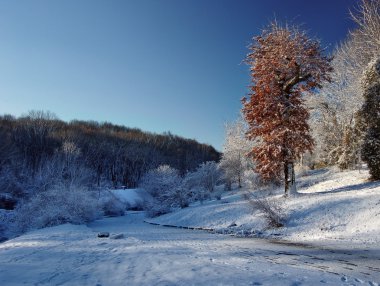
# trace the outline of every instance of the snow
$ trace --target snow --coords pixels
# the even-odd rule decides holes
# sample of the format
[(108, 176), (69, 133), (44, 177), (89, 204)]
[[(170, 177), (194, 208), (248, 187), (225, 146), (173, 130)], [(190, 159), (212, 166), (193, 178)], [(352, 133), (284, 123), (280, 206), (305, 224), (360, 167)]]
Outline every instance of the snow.
[(140, 205), (141, 205), (144, 199), (144, 196), (146, 196), (145, 192), (141, 189), (113, 189), (115, 190), (110, 190), (110, 191), (117, 199), (123, 203), (133, 207)]
[[(277, 237), (291, 241), (338, 247), (356, 247), (378, 248), (380, 244), (380, 182), (368, 182), (368, 170), (339, 172), (335, 170), (324, 169), (307, 173), (298, 179), (298, 195), (287, 199), (282, 198), (282, 189), (269, 195), (280, 202), (286, 213), (286, 227), (277, 229), (267, 229), (262, 214), (251, 206), (242, 196), (249, 190), (244, 189), (240, 191), (236, 190), (224, 196), (221, 201), (213, 201), (203, 205), (193, 205), (188, 208), (156, 218), (150, 221), (160, 224), (193, 227), (211, 228), (223, 233), (234, 232), (238, 234), (242, 231), (254, 236)], [(231, 227), (234, 223), (237, 227)]]
[[(145, 217), (145, 212), (127, 212), (126, 216), (106, 218), (93, 222), (86, 226), (68, 224), (29, 232), (19, 237), (0, 243), (0, 285), (195, 285), (380, 285), (380, 182), (367, 182), (368, 174), (367, 170), (342, 172), (325, 169), (305, 173), (298, 181), (298, 195), (285, 200), (280, 194), (281, 190), (268, 193), (271, 197), (281, 202), (286, 212), (286, 224), (284, 228), (268, 229), (261, 213), (250, 205), (242, 196), (247, 190), (235, 190), (225, 193), (221, 200), (206, 201), (154, 219)], [(114, 192), (119, 199), (131, 203), (140, 191), (119, 190)], [(152, 225), (143, 221), (159, 224), (208, 228), (213, 230), (205, 231)], [(97, 238), (99, 232), (110, 232), (110, 238)]]
[[(134, 212), (122, 217), (108, 218), (94, 222), (88, 226), (63, 225), (30, 232), (22, 236), (0, 244), (0, 285), (177, 285), (315, 285), (319, 284), (334, 285), (376, 285), (380, 280), (378, 261), (372, 255), (347, 251), (341, 252), (272, 243), (261, 239), (238, 238), (199, 231), (154, 226), (143, 222), (144, 213)], [(97, 238), (97, 232), (110, 232), (112, 236), (116, 234), (124, 234), (122, 239)]]

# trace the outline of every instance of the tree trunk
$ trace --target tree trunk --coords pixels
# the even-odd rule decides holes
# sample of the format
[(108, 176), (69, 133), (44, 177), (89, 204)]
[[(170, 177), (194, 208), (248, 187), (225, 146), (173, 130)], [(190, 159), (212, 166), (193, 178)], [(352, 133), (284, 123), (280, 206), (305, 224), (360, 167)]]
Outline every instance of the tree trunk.
[(225, 190), (230, 191), (232, 190), (232, 184), (231, 180), (227, 179), (225, 185)]
[(296, 192), (295, 171), (294, 173), (294, 164), (295, 163), (286, 161), (284, 164), (285, 185), (285, 197), (287, 197)]
[(241, 182), (242, 170), (242, 161), (240, 151), (238, 154), (239, 160), (239, 164), (238, 179), (238, 187), (239, 189), (242, 188)]
[(291, 183), (289, 187), (290, 189), (291, 194), (295, 194), (297, 192), (296, 188), (295, 173), (294, 166), (294, 162), (292, 162), (291, 165)]
[(286, 162), (288, 161), (284, 162), (284, 173), (285, 187), (284, 185), (285, 189), (285, 197), (289, 196), (288, 195), (289, 185), (289, 175), (288, 162)]

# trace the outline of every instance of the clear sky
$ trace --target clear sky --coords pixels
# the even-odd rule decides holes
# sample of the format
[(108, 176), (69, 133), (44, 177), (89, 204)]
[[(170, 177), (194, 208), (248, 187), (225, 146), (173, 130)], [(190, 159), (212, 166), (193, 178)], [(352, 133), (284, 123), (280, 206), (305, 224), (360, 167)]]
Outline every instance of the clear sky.
[(241, 63), (248, 51), (247, 46), (252, 38), (275, 17), (281, 22), (299, 24), (331, 51), (337, 43), (344, 39), (349, 29), (354, 28), (347, 11), (358, 2), (354, 0), (227, 0), (67, 0), (63, 1), (39, 0), (0, 0), (0, 114), (12, 114), (18, 116), (32, 109), (53, 111), (60, 119), (67, 121), (75, 119), (106, 121), (157, 133), (166, 131), (202, 142), (211, 144), (220, 150), (224, 139), (224, 123), (236, 119), (241, 107), (240, 100), (246, 93), (249, 82), (248, 67)]

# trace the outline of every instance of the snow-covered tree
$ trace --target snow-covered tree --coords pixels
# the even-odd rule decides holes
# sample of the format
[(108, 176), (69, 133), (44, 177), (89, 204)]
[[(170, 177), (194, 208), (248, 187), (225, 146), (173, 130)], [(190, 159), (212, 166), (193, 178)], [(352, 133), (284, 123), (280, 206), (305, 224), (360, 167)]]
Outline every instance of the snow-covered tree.
[(185, 177), (183, 183), (183, 187), (188, 190), (191, 195), (192, 201), (203, 201), (211, 197), (215, 190), (215, 187), (221, 175), (220, 170), (217, 163), (213, 161), (209, 161), (204, 163), (200, 164), (196, 170), (192, 172), (188, 172)]
[(342, 169), (355, 168), (358, 164), (360, 160), (361, 133), (360, 120), (358, 113), (363, 102), (360, 80), (361, 76), (361, 68), (359, 63), (354, 56), (353, 43), (351, 38), (338, 47), (334, 54), (334, 59), (332, 63), (334, 71), (331, 75), (331, 82), (325, 84), (317, 97), (308, 97), (307, 104), (312, 111), (310, 123), (316, 144), (314, 155), (316, 163), (326, 165), (337, 165)]
[(214, 190), (220, 174), (217, 163), (213, 161), (209, 161), (204, 163), (203, 163), (198, 167), (194, 173), (194, 175), (197, 179), (200, 185), (209, 192), (212, 193)]
[(238, 183), (238, 187), (241, 188), (244, 173), (248, 168), (252, 168), (252, 159), (246, 156), (252, 148), (252, 143), (245, 137), (245, 133), (247, 129), (246, 125), (242, 118), (230, 124), (226, 124), (225, 130), (225, 141), (223, 147), (223, 152), (222, 157), (220, 162), (220, 166), (224, 173), (225, 180), (227, 185), (231, 186), (231, 183), (234, 182)]
[(354, 58), (361, 66), (360, 72), (366, 69), (367, 65), (375, 58), (377, 58), (380, 53), (380, 0), (361, 0), (357, 8), (351, 12), (351, 17), (357, 25), (356, 29), (350, 32), (353, 42), (352, 48), (354, 53), (353, 54)]
[(376, 180), (380, 180), (380, 59), (376, 59), (370, 63), (370, 64), (364, 75), (363, 82), (365, 101), (361, 110), (361, 114), (367, 128), (365, 134), (362, 152), (362, 158), (367, 163), (372, 179)]
[(250, 67), (251, 75), (251, 82), (249, 99), (243, 97), (243, 112), (249, 127), (247, 134), (248, 139), (257, 141), (250, 154), (254, 158), (256, 170), (264, 180), (279, 179), (281, 171), (284, 171), (285, 195), (288, 195), (290, 189), (295, 189), (294, 163), (305, 151), (312, 151), (313, 141), (309, 131), (308, 119), (310, 114), (304, 104), (303, 94), (315, 92), (322, 82), (329, 79), (328, 74), (331, 70), (330, 59), (323, 55), (323, 51), (317, 41), (311, 39), (303, 32), (293, 27), (281, 27), (275, 22), (259, 36), (255, 37), (253, 43), (250, 47), (251, 52), (247, 55), (246, 62)]
[(151, 170), (143, 176), (139, 186), (147, 191), (152, 196), (152, 200), (148, 202), (147, 209), (150, 216), (155, 216), (169, 212), (172, 207), (180, 207), (182, 208), (188, 206), (190, 193), (185, 189), (183, 188), (182, 179), (179, 175), (178, 170), (174, 169), (167, 165), (160, 165), (158, 168)]
[(378, 57), (380, 50), (380, 0), (362, 0), (356, 9), (351, 13), (351, 17), (357, 25), (357, 28), (351, 31), (347, 40), (338, 47), (334, 55), (334, 59), (332, 63), (334, 70), (331, 83), (325, 85), (318, 97), (311, 98), (310, 106), (313, 110), (311, 125), (313, 130), (313, 134), (316, 141), (316, 162), (329, 165), (338, 165), (341, 169), (354, 168), (360, 164), (360, 152), (364, 134), (363, 120), (361, 119), (360, 110), (364, 100), (363, 95), (364, 91), (360, 81), (363, 73), (367, 68), (371, 60)]

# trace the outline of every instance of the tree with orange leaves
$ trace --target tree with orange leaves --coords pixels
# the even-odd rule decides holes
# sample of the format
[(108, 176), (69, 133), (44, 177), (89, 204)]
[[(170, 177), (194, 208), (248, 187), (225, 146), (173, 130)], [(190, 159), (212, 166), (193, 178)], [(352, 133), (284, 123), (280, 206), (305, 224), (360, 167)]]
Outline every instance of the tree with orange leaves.
[(253, 44), (249, 47), (250, 51), (246, 58), (246, 62), (250, 67), (251, 81), (249, 99), (242, 98), (244, 117), (248, 124), (247, 138), (256, 142), (249, 155), (253, 157), (256, 171), (260, 174), (263, 180), (275, 180), (280, 181), (282, 171), (284, 172), (285, 190), (285, 197), (289, 194), (290, 190), (295, 190), (295, 182), (294, 163), (304, 152), (311, 152), (314, 144), (309, 131), (308, 119), (310, 114), (304, 104), (303, 96), (308, 93), (315, 93), (323, 81), (330, 80), (329, 74), (332, 70), (330, 63), (331, 59), (324, 55), (318, 41), (310, 39), (305, 33), (294, 27), (282, 27), (273, 22), (261, 35), (254, 38)]

